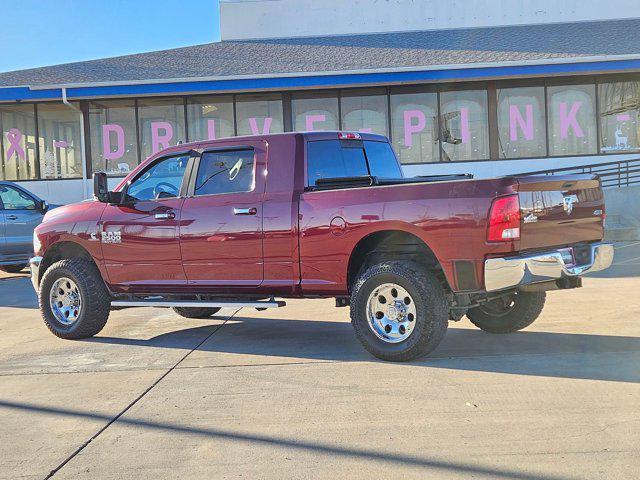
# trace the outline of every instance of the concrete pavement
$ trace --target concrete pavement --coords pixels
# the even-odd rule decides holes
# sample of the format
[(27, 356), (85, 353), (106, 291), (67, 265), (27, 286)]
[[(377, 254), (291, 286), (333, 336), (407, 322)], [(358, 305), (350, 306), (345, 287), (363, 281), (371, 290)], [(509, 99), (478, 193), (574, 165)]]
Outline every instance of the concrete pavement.
[(163, 309), (131, 309), (113, 312), (106, 328), (94, 339), (73, 342), (56, 339), (44, 328), (26, 275), (5, 275), (0, 282), (0, 478), (216, 478), (372, 478), (635, 479), (640, 468), (640, 271), (640, 244), (627, 244), (618, 249), (614, 270), (586, 280), (583, 289), (549, 293), (543, 316), (527, 330), (510, 335), (489, 335), (474, 328), (466, 319), (451, 324), (445, 342), (428, 358), (405, 364), (389, 364), (372, 359), (356, 342), (348, 322), (348, 309), (336, 309), (330, 300), (290, 301), (286, 308), (261, 312), (246, 310), (223, 312), (210, 321), (184, 319)]

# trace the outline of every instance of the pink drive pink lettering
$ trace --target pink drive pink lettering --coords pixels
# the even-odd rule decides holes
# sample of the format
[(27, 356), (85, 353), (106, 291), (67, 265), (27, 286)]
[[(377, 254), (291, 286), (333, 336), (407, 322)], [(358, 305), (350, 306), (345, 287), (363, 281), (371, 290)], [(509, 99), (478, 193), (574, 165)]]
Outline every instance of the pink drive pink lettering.
[[(123, 157), (125, 152), (125, 135), (123, 127), (117, 124), (106, 124), (102, 126), (103, 156), (107, 160), (115, 160)], [(111, 133), (115, 133), (117, 142), (115, 151), (111, 150)]]
[(522, 116), (517, 105), (510, 105), (509, 110), (509, 118), (510, 124), (509, 128), (510, 132), (510, 141), (518, 141), (518, 136), (517, 127), (519, 126), (523, 133), (526, 140), (533, 140), (534, 136), (533, 115), (533, 105), (528, 103), (525, 107), (526, 121)]
[[(170, 146), (170, 142), (173, 137), (173, 126), (168, 122), (162, 121), (160, 122), (151, 122), (152, 140), (152, 154), (154, 154), (161, 150)], [(160, 132), (164, 132), (161, 134)]]
[(316, 114), (312, 115), (308, 115), (306, 116), (305, 125), (305, 130), (308, 131), (315, 131), (315, 129), (314, 124), (320, 122), (325, 122), (326, 120), (326, 115), (324, 114)]
[(627, 113), (623, 114), (620, 114), (616, 115), (616, 120), (619, 121), (629, 121), (631, 120), (631, 116)]
[(575, 137), (580, 138), (584, 137), (583, 131), (577, 120), (576, 116), (579, 109), (581, 108), (582, 102), (578, 101), (573, 103), (568, 113), (567, 112), (567, 103), (563, 102), (559, 103), (560, 131), (560, 137), (564, 139), (568, 138), (568, 132), (570, 126), (573, 130)]
[(53, 140), (53, 147), (56, 148), (65, 148), (68, 146), (68, 142), (64, 140), (59, 140), (61, 141), (55, 140)]
[[(426, 125), (426, 119), (425, 115), (422, 111), (418, 110), (407, 110), (403, 112), (404, 128), (404, 145), (407, 147), (411, 147), (413, 144), (412, 135), (420, 132), (425, 129)], [(413, 119), (417, 119), (417, 123), (413, 124)]]
[(216, 139), (215, 130), (215, 120), (213, 119), (208, 119), (207, 121), (207, 125), (208, 139), (210, 140), (214, 140)]
[(469, 109), (466, 107), (461, 107), (460, 110), (460, 117), (461, 139), (461, 143), (469, 143), (471, 139), (469, 124)]
[(22, 160), (26, 160), (26, 155), (24, 150), (21, 145), (22, 134), (20, 130), (16, 128), (11, 128), (6, 134), (7, 139), (10, 143), (9, 147), (6, 152), (6, 157), (8, 161), (15, 152), (17, 157), (21, 158)]
[[(262, 130), (262, 134), (265, 135), (270, 133), (270, 128), (272, 123), (273, 117), (265, 117)], [(249, 118), (249, 122), (251, 130), (253, 135), (259, 135), (260, 133), (257, 123), (257, 119), (252, 117), (253, 118)]]

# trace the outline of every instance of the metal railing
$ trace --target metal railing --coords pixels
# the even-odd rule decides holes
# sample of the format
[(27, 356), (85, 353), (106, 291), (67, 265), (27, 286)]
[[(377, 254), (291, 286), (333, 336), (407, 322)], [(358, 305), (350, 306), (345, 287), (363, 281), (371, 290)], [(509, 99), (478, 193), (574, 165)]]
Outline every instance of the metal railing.
[(620, 187), (635, 185), (640, 183), (640, 158), (635, 159), (624, 160), (595, 164), (544, 170), (522, 173), (525, 175), (549, 175), (579, 173), (589, 173), (599, 175), (603, 188)]

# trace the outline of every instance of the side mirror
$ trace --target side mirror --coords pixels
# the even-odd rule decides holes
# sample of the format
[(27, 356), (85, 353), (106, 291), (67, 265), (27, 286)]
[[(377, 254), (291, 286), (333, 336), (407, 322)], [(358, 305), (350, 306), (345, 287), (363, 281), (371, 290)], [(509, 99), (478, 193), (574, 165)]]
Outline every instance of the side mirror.
[(94, 193), (94, 197), (100, 202), (104, 203), (108, 203), (109, 199), (109, 194), (107, 180), (107, 176), (105, 172), (97, 172), (93, 174)]
[(42, 213), (46, 213), (48, 211), (49, 207), (48, 201), (42, 200), (38, 202), (36, 206), (38, 210), (42, 212)]

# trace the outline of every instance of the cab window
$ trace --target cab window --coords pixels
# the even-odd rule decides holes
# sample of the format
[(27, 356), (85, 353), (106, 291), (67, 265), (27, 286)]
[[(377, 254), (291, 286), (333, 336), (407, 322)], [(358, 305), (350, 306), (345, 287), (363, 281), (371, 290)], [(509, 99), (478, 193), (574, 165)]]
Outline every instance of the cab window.
[(36, 202), (31, 196), (20, 190), (14, 187), (6, 185), (0, 185), (0, 208), (4, 208), (6, 210), (36, 210)]
[(391, 179), (402, 178), (402, 173), (399, 164), (390, 144), (386, 142), (353, 140), (320, 140), (309, 142), (307, 146), (307, 164), (308, 186), (314, 186), (318, 180), (332, 178), (360, 177), (369, 175), (384, 179)]
[(139, 201), (156, 200), (166, 198), (171, 198), (179, 196), (183, 179), (189, 159), (189, 155), (170, 157), (161, 160), (155, 163), (134, 180), (127, 191), (127, 195), (133, 199)]
[(200, 161), (194, 191), (195, 196), (230, 193), (248, 192), (253, 190), (255, 177), (254, 172), (254, 151), (250, 149), (209, 152), (203, 153)]

